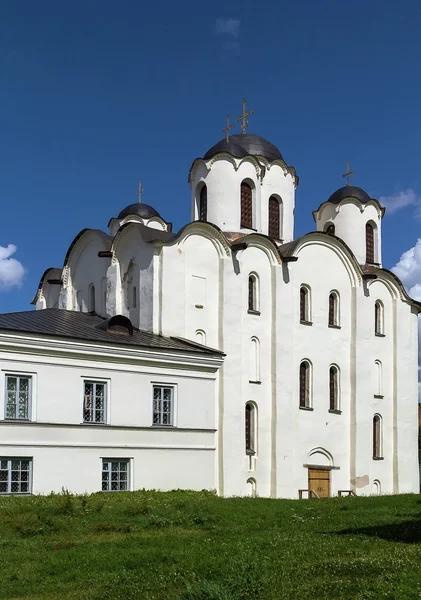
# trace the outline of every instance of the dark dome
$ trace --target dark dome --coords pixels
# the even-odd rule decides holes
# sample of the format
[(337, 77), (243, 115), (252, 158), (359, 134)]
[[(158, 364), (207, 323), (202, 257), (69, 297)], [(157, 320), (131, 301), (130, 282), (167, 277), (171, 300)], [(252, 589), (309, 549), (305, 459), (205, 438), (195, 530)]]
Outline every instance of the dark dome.
[(230, 137), (228, 142), (226, 139), (220, 141), (207, 151), (203, 158), (207, 160), (211, 158), (219, 152), (226, 152), (237, 158), (242, 158), (249, 155), (256, 156), (261, 156), (271, 161), (279, 159), (283, 160), (282, 155), (277, 147), (262, 137), (247, 133), (245, 134), (236, 134)]
[(365, 203), (369, 202), (371, 199), (369, 195), (362, 188), (350, 185), (346, 185), (333, 193), (327, 201), (334, 204), (338, 204), (342, 200), (350, 197), (358, 199), (360, 202)]
[(130, 215), (137, 215), (143, 218), (148, 219), (152, 217), (156, 216), (160, 217), (159, 213), (152, 207), (150, 205), (142, 203), (134, 203), (124, 208), (119, 214), (117, 218), (122, 219)]

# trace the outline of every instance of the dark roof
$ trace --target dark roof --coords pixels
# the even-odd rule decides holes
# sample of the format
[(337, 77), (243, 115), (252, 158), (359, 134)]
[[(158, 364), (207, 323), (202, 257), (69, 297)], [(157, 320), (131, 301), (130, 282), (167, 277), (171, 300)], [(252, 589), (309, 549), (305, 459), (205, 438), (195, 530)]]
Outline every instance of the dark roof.
[(10, 331), (30, 333), (62, 338), (68, 338), (117, 345), (188, 352), (209, 355), (224, 355), (221, 351), (209, 348), (196, 343), (174, 337), (168, 337), (137, 329), (133, 329), (133, 335), (124, 335), (101, 329), (106, 319), (92, 313), (84, 313), (53, 308), (49, 309), (0, 314), (0, 331)]
[(137, 215), (143, 218), (148, 219), (156, 216), (160, 218), (160, 214), (151, 206), (147, 204), (141, 203), (136, 203), (129, 205), (122, 210), (118, 215), (118, 219), (122, 219), (130, 215)]
[(203, 158), (207, 160), (211, 158), (218, 153), (223, 152), (228, 153), (237, 158), (242, 158), (246, 156), (261, 156), (271, 161), (279, 159), (283, 160), (282, 154), (276, 146), (264, 138), (256, 135), (245, 133), (247, 134), (237, 134), (230, 137), (228, 141), (224, 138), (207, 151)]
[(358, 199), (360, 202), (365, 203), (369, 202), (371, 199), (367, 192), (361, 188), (356, 186), (347, 185), (337, 190), (331, 195), (327, 201), (334, 204), (338, 204), (340, 202), (344, 199), (350, 197)]

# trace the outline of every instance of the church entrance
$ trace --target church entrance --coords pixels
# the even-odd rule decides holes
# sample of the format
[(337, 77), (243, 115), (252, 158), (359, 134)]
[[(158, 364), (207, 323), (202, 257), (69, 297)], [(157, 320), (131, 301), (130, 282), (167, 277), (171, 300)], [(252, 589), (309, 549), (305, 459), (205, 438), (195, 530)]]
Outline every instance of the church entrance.
[(318, 496), (322, 498), (326, 497), (330, 497), (330, 469), (308, 468), (308, 489), (316, 492)]

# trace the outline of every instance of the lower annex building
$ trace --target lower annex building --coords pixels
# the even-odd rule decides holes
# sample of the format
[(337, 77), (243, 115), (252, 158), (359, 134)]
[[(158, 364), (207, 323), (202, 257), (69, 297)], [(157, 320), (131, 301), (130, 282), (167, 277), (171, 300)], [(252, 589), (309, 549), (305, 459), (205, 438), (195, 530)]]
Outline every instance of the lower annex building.
[(219, 494), (298, 498), (300, 490), (313, 490), (320, 496), (337, 495), (340, 490), (352, 490), (358, 495), (419, 491), (417, 397), (417, 320), (421, 305), (409, 297), (397, 277), (381, 265), (381, 224), (385, 209), (359, 187), (347, 185), (337, 190), (314, 211), (315, 231), (294, 239), (295, 190), (299, 180), (294, 167), (288, 166), (278, 148), (259, 136), (243, 133), (220, 141), (192, 164), (189, 176), (191, 192), (191, 220), (177, 234), (155, 208), (143, 203), (130, 204), (108, 223), (108, 232), (84, 228), (71, 243), (61, 268), (46, 269), (34, 299), (35, 311), (0, 315), (0, 493), (47, 493), (65, 488), (74, 493), (159, 488), (213, 489)]

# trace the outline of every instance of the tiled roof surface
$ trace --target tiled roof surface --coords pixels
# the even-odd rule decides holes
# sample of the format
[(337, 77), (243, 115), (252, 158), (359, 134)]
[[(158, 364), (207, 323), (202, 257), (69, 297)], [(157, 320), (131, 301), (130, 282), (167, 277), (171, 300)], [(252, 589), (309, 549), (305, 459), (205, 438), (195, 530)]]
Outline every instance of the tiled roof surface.
[(98, 328), (98, 326), (104, 324), (105, 319), (94, 314), (65, 310), (54, 308), (42, 310), (0, 314), (0, 332), (10, 331), (30, 333), (62, 338), (68, 338), (124, 346), (135, 346), (145, 348), (189, 352), (208, 355), (223, 355), (221, 351), (211, 349), (196, 343), (174, 337), (166, 337), (149, 332), (135, 329), (132, 336), (117, 333)]

